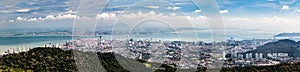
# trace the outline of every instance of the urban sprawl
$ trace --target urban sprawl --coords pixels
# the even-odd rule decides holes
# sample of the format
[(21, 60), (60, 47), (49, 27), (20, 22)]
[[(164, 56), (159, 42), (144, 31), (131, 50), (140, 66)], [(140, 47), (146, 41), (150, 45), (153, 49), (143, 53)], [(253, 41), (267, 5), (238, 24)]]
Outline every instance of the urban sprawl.
[[(260, 53), (244, 53), (248, 51), (255, 50), (259, 46), (263, 45), (267, 43), (277, 41), (274, 39), (257, 39), (237, 41), (232, 38), (224, 42), (206, 42), (200, 41), (196, 42), (178, 41), (174, 41), (168, 42), (170, 41), (152, 40), (153, 39), (145, 40), (134, 39), (120, 40), (114, 40), (102, 39), (100, 35), (100, 38), (84, 38), (68, 41), (64, 43), (60, 43), (56, 44), (50, 43), (44, 45), (43, 47), (60, 48), (64, 50), (75, 49), (86, 52), (102, 52), (104, 53), (109, 52), (113, 52), (121, 55), (128, 58), (143, 60), (150, 62), (153, 62), (165, 64), (175, 64), (176, 67), (181, 68), (209, 67), (212, 67), (211, 63), (218, 61), (222, 61), (224, 67), (248, 66), (259, 66), (274, 65), (282, 63), (287, 63), (300, 62), (299, 58), (290, 57), (288, 53), (266, 53), (268, 54)], [(22, 52), (30, 50), (32, 48), (26, 48), (11, 48), (2, 53), (2, 56), (9, 54)], [(216, 56), (214, 52), (219, 50), (220, 56)]]

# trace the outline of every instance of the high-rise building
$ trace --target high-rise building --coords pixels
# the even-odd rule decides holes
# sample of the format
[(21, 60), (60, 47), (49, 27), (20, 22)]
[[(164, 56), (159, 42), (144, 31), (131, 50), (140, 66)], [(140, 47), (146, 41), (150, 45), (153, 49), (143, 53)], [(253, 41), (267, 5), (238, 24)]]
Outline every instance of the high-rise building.
[(13, 49), (13, 53), (17, 53), (15, 51), (15, 48), (11, 48)]
[(277, 57), (279, 55), (277, 53), (273, 53), (273, 57)]
[(273, 57), (273, 56), (270, 52), (269, 54), (268, 52), (267, 57)]
[(255, 53), (255, 59), (259, 59), (259, 53)]
[(226, 60), (226, 54), (224, 50), (223, 53), (223, 59)]
[(249, 58), (252, 59), (253, 55), (252, 57), (252, 53), (249, 53)]
[(238, 54), (238, 58), (241, 59), (245, 58), (244, 57), (244, 55), (242, 54)]
[(236, 50), (232, 50), (231, 53), (231, 57), (237, 57), (237, 51)]
[(249, 59), (250, 58), (248, 53), (247, 55), (246, 53), (246, 55), (245, 59)]
[(259, 53), (259, 58), (262, 59), (263, 59), (263, 53)]

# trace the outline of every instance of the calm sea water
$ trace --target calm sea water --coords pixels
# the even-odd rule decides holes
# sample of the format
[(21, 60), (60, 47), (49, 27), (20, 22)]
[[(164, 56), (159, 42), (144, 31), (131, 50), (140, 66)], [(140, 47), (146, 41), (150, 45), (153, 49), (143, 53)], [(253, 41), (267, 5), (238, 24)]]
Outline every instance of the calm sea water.
[(72, 38), (72, 36), (20, 36), (16, 37), (0, 37), (0, 45), (12, 45), (25, 44), (30, 43), (45, 42), (50, 41), (65, 40), (71, 40)]
[(64, 42), (72, 39), (72, 36), (16, 36), (12, 37), (0, 37), (0, 52), (4, 52), (4, 50), (6, 50), (10, 48), (15, 48), (28, 47), (32, 47), (43, 46), (44, 44), (51, 43), (64, 43)]

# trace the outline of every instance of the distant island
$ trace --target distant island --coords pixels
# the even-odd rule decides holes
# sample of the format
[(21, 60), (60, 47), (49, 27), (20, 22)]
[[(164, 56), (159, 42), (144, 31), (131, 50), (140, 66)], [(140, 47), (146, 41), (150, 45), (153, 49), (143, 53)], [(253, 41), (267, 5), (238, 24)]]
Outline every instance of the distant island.
[(274, 35), (274, 37), (299, 37), (300, 35), (300, 33), (281, 33)]

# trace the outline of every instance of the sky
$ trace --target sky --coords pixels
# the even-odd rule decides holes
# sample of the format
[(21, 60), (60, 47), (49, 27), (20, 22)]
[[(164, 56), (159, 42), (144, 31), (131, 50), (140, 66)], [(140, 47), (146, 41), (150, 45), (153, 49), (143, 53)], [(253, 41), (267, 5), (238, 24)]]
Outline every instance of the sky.
[[(95, 30), (95, 28), (100, 27), (108, 27), (117, 25), (119, 24), (125, 24), (131, 26), (135, 25), (137, 23), (144, 23), (140, 21), (149, 20), (165, 22), (167, 24), (172, 24), (169, 26), (176, 28), (183, 28), (194, 27), (199, 28), (202, 30), (208, 29), (206, 31), (211, 27), (207, 21), (209, 19), (214, 19), (209, 17), (205, 13), (205, 8), (207, 7), (202, 7), (196, 4), (197, 1), (193, 0), (1, 0), (0, 7), (0, 30), (5, 30), (19, 28), (26, 29), (37, 28), (41, 29), (48, 28), (52, 29), (69, 28), (78, 29), (83, 28)], [(272, 35), (277, 34), (281, 32), (300, 32), (299, 16), (300, 14), (300, 5), (299, 0), (216, 0), (216, 4), (218, 8), (218, 12), (215, 12), (221, 15), (224, 26), (227, 34), (232, 36), (237, 35), (242, 33), (242, 36), (249, 36), (254, 37), (257, 35), (265, 35), (261, 37), (269, 37)], [(120, 27), (116, 26), (115, 29), (122, 29), (122, 25)]]

